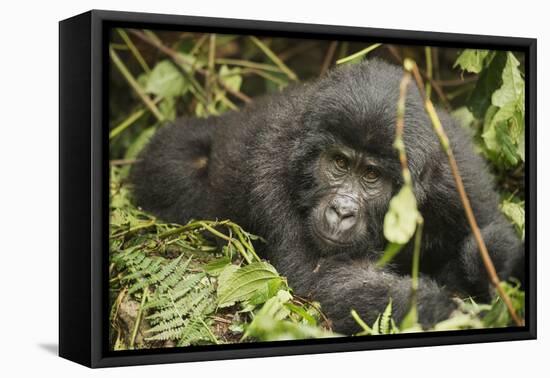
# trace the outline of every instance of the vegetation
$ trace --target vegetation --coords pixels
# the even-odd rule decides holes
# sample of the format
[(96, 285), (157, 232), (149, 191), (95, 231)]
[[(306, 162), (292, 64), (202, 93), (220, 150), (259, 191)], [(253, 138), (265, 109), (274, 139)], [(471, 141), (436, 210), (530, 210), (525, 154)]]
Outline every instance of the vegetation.
[[(140, 150), (159, 127), (181, 115), (206, 117), (237, 109), (262, 94), (278, 91), (293, 83), (323, 75), (334, 64), (354, 64), (367, 56), (378, 55), (402, 65), (407, 57), (417, 62), (426, 97), (451, 110), (461, 126), (471, 129), (478, 150), (487, 160), (496, 178), (502, 197), (501, 209), (523, 239), (525, 232), (524, 209), (524, 104), (523, 55), (499, 51), (416, 48), (380, 44), (319, 41), (171, 32), (155, 33), (147, 31), (117, 29), (111, 35), (110, 130), (111, 179), (110, 184), (110, 265), (109, 269), (111, 345), (114, 350), (342, 336), (333, 332), (318, 303), (295, 295), (284, 278), (267, 262), (257, 256), (254, 246), (265, 241), (228, 220), (196, 220), (185, 225), (167, 224), (144, 212), (132, 203), (128, 174)], [(420, 246), (422, 221), (406, 171), (406, 158), (398, 134), (396, 140), (397, 152), (402, 160), (405, 186), (392, 201), (384, 226), (384, 234), (389, 242), (386, 253), (379, 263), (387, 263), (412, 236)], [(433, 330), (443, 330), (508, 326), (512, 324), (510, 313), (498, 295), (491, 304), (477, 304), (470, 298), (462, 298), (460, 309), (449, 319), (436, 325)], [(362, 330), (358, 336), (420, 331), (415, 314), (414, 296), (409, 314), (400, 325), (391, 319), (391, 297), (385, 310), (374, 324), (367, 325), (354, 310), (350, 312)], [(500, 286), (520, 318), (524, 316), (524, 294), (516, 284), (503, 282)], [(417, 257), (412, 267), (413, 289), (420, 261)]]

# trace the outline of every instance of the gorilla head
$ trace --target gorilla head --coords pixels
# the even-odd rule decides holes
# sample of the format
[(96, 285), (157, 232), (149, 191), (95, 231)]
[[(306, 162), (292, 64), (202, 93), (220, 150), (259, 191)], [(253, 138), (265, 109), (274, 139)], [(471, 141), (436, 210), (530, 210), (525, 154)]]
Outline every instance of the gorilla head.
[[(315, 84), (310, 96), (306, 99), (300, 121), (303, 132), (300, 142), (290, 159), (292, 179), (290, 191), (296, 192), (295, 206), (301, 209), (304, 224), (308, 225), (309, 239), (323, 256), (340, 253), (355, 254), (377, 253), (383, 250), (385, 244), (381, 227), (390, 200), (402, 185), (401, 169), (393, 143), (395, 135), (396, 107), (402, 70), (375, 60), (368, 63), (352, 66), (337, 70)], [(406, 142), (413, 142), (414, 148), (407, 148), (409, 164), (419, 199), (425, 198), (423, 181), (428, 178), (429, 165), (425, 164), (441, 153), (437, 139), (433, 133), (428, 119), (424, 113), (418, 90), (411, 85), (408, 95), (404, 138)]]

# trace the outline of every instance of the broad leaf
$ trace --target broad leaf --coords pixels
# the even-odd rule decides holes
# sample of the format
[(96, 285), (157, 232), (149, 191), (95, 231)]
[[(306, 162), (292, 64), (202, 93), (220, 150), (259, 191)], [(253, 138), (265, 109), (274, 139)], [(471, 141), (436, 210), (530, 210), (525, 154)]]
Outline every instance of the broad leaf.
[(501, 204), (501, 210), (509, 220), (514, 224), (515, 228), (519, 235), (523, 240), (525, 233), (525, 214), (524, 205), (522, 202), (505, 199)]
[(235, 91), (239, 91), (242, 83), (241, 69), (237, 67), (231, 69), (224, 65), (220, 68), (219, 75), (220, 78), (226, 86)]
[[(274, 267), (265, 262), (257, 262), (246, 266), (242, 267), (235, 271), (227, 277), (220, 278), (218, 289), (218, 307), (225, 307), (230, 306), (239, 301), (244, 301), (252, 298), (257, 291), (263, 289), (268, 282), (276, 278), (280, 277)], [(222, 275), (226, 272), (224, 271)]]
[(523, 102), (524, 91), (525, 89), (524, 81), (519, 70), (519, 62), (511, 52), (507, 52), (506, 64), (502, 72), (502, 86), (493, 93), (491, 100), (493, 105), (500, 107), (504, 107), (511, 103)]
[(387, 240), (393, 243), (404, 244), (410, 240), (414, 233), (419, 215), (414, 194), (411, 187), (406, 185), (401, 188), (399, 193), (391, 199), (388, 212), (386, 213), (384, 221), (384, 235)]
[(165, 60), (158, 63), (154, 68), (148, 77), (147, 84), (145, 89), (147, 93), (155, 94), (164, 97), (175, 97), (183, 94), (187, 91), (188, 86), (180, 70), (171, 62), (167, 60)]
[(458, 66), (464, 71), (472, 73), (479, 73), (483, 69), (485, 60), (489, 54), (489, 50), (466, 49), (462, 52), (454, 63), (453, 68)]
[(505, 66), (507, 58), (506, 53), (502, 52), (497, 52), (487, 68), (481, 72), (475, 87), (468, 100), (468, 107), (477, 119), (482, 119), (491, 104), (491, 97), (494, 91), (500, 87), (502, 83), (502, 72)]

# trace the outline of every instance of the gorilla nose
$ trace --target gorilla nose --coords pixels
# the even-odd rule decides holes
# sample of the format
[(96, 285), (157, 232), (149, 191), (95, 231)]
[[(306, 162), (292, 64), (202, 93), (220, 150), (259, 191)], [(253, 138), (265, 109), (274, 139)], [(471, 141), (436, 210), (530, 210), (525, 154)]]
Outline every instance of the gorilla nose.
[(355, 225), (357, 218), (358, 209), (359, 207), (356, 201), (348, 197), (343, 196), (335, 198), (331, 201), (325, 212), (325, 217), (328, 224), (333, 230), (346, 231)]

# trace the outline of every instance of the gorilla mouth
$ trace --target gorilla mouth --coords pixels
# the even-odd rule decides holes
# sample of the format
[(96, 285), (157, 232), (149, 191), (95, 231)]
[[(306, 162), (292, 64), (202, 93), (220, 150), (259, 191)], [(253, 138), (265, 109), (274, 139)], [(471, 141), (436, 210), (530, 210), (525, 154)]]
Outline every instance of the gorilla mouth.
[(315, 227), (316, 226), (312, 227), (313, 232), (315, 235), (317, 237), (325, 243), (332, 246), (341, 247), (348, 247), (352, 246), (353, 243), (349, 242), (343, 242), (332, 238), (326, 235), (319, 230)]

